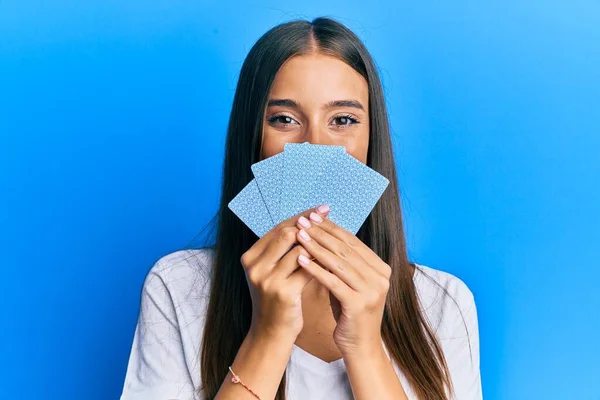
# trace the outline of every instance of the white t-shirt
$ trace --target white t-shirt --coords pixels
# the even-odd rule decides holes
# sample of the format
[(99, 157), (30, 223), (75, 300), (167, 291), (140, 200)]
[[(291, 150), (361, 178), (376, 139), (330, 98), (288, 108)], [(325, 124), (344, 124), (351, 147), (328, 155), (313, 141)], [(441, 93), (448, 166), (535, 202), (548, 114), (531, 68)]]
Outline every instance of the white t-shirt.
[[(176, 251), (159, 259), (149, 272), (142, 289), (140, 313), (136, 327), (121, 400), (204, 400), (195, 394), (195, 388), (200, 387), (199, 355), (210, 288), (210, 273), (213, 257), (213, 250), (208, 249)], [(457, 400), (482, 400), (479, 360), (479, 340), (476, 308), (472, 293), (462, 281), (453, 275), (418, 264), (414, 280), (421, 306), (435, 331), (444, 352), (453, 383)], [(353, 398), (343, 359), (328, 363), (294, 345), (287, 367), (287, 400), (347, 400)], [(417, 399), (404, 375), (394, 363), (394, 367), (409, 399)], [(443, 290), (431, 281), (430, 276), (447, 291), (450, 296), (444, 296)]]

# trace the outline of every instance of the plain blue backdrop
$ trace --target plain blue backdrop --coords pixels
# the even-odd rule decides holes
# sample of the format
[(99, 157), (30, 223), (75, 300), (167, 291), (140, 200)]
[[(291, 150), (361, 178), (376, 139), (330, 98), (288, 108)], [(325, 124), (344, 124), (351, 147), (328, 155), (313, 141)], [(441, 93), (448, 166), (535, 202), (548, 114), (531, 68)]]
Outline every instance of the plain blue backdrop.
[(399, 170), (411, 260), (461, 276), (475, 293), (480, 319), (481, 361), (485, 399), (599, 399), (600, 355), (600, 210), (600, 2), (596, 0), (542, 1), (299, 1), (5, 1), (0, 1), (0, 228), (1, 270), (0, 399), (117, 399), (120, 394), (138, 310), (140, 287), (149, 268), (159, 257), (187, 245), (213, 215), (218, 200), (225, 131), (237, 77), (245, 55), (258, 37), (275, 24), (299, 17), (332, 16), (347, 24), (363, 39), (379, 66), (386, 91)]

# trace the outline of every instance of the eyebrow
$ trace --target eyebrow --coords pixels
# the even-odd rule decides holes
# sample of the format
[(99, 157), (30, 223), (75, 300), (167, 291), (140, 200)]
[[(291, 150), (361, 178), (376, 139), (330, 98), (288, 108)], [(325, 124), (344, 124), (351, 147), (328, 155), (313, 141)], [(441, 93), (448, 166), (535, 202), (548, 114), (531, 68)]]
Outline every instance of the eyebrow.
[(355, 100), (336, 100), (328, 103), (324, 105), (323, 109), (328, 109), (346, 107), (356, 108), (361, 110), (365, 110), (363, 106), (359, 101)]
[[(322, 109), (329, 109), (345, 107), (349, 107), (364, 110), (363, 105), (359, 101), (355, 100), (335, 100), (327, 103), (323, 105)], [(268, 102), (268, 107), (277, 106), (287, 107), (294, 108), (300, 108), (300, 104), (291, 99), (270, 99)]]

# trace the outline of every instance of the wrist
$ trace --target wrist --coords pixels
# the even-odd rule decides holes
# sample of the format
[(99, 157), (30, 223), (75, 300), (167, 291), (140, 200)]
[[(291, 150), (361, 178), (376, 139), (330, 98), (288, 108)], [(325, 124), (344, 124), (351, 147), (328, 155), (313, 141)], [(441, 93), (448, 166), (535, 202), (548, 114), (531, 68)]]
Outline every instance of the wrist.
[[(230, 379), (236, 374), (244, 385), (226, 385), (227, 395), (223, 398), (242, 398), (241, 393), (245, 391), (246, 398), (250, 398), (250, 391), (259, 394), (262, 399), (274, 399), (281, 379), (291, 355), (294, 340), (282, 335), (268, 335), (263, 331), (249, 330), (231, 366), (232, 374)], [(245, 385), (246, 389), (239, 389)]]
[(264, 329), (257, 327), (251, 326), (251, 327), (246, 338), (254, 343), (268, 343), (273, 345), (277, 345), (284, 346), (288, 345), (291, 347), (296, 340), (297, 334), (286, 330), (282, 330)]
[(371, 350), (367, 354), (367, 347), (363, 348), (362, 352), (351, 353), (345, 361), (344, 359), (349, 381), (356, 399), (402, 399), (407, 400), (407, 397), (392, 360), (388, 356), (385, 350), (385, 346), (382, 341), (380, 346), (371, 347)]
[(366, 360), (370, 360), (383, 357), (387, 359), (387, 356), (383, 347), (382, 339), (377, 340), (373, 340), (369, 342), (356, 345), (352, 346), (348, 348), (340, 349), (343, 357), (347, 362), (363, 362)]

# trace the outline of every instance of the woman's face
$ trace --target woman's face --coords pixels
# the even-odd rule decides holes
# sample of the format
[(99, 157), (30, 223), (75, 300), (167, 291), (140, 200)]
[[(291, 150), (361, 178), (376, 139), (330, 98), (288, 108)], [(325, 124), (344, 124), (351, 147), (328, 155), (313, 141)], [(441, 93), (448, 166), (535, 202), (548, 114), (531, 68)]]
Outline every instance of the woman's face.
[(308, 142), (314, 144), (339, 145), (345, 146), (347, 153), (366, 164), (369, 138), (369, 123), (368, 84), (362, 76), (347, 64), (334, 57), (317, 53), (292, 57), (278, 71), (271, 89), (264, 118), (262, 141), (262, 159), (270, 157), (283, 151), (285, 142), (299, 143)]

